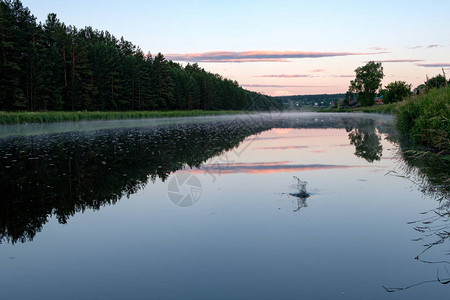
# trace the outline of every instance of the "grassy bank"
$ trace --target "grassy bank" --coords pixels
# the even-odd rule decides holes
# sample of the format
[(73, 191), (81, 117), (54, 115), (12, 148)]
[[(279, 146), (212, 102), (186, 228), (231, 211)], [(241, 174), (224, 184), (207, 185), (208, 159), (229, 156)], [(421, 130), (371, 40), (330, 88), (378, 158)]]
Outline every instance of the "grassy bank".
[(397, 126), (401, 134), (414, 142), (414, 143), (426, 146), (429, 150), (440, 153), (445, 157), (450, 156), (450, 87), (434, 89), (422, 95), (417, 96), (413, 96), (403, 102), (347, 109), (323, 109), (317, 110), (323, 112), (358, 112), (388, 114), (394, 114), (397, 118)]
[(407, 136), (416, 143), (424, 145), (431, 149), (439, 152), (443, 154), (450, 154), (450, 87), (434, 89), (423, 95), (413, 97), (399, 104), (397, 112), (397, 116), (398, 128), (401, 133)]
[(362, 112), (369, 113), (390, 114), (395, 114), (399, 105), (399, 103), (390, 103), (392, 104), (377, 105), (366, 107), (349, 108), (345, 109), (329, 108), (321, 109), (318, 111), (323, 112)]
[(42, 123), (63, 122), (78, 121), (101, 120), (139, 119), (146, 118), (180, 117), (201, 116), (209, 116), (229, 114), (235, 114), (242, 113), (242, 111), (211, 111), (193, 110), (191, 111), (134, 111), (112, 112), (95, 112), (83, 111), (71, 112), (63, 111), (41, 112), (0, 112), (0, 124), (5, 125), (9, 124), (32, 123)]

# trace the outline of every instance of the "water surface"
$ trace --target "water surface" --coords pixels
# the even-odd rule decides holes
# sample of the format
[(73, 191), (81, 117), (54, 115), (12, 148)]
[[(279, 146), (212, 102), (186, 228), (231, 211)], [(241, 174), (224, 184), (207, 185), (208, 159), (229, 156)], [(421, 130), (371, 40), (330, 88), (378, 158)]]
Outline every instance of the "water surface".
[[(392, 118), (371, 115), (321, 114), (271, 114), (188, 120), (164, 120), (157, 123), (89, 123), (70, 129), (70, 124), (50, 129), (23, 128), (3, 129), (0, 144), (0, 172), (2, 195), (0, 202), (0, 276), (1, 298), (11, 299), (288, 299), (417, 299), (448, 296), (448, 285), (443, 284), (450, 276), (447, 270), (448, 238), (439, 239), (430, 226), (441, 226), (441, 234), (446, 231), (445, 214), (440, 218), (436, 212), (445, 212), (446, 194), (426, 193), (402, 158)], [(306, 182), (307, 196), (300, 196), (297, 178)]]

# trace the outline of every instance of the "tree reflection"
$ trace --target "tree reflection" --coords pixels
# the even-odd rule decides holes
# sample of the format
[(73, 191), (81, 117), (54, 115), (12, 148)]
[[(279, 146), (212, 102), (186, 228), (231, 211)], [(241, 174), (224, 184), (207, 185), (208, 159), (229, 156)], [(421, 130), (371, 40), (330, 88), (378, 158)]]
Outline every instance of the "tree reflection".
[(373, 121), (368, 121), (360, 124), (359, 123), (360, 127), (351, 129), (347, 128), (347, 132), (351, 132), (349, 134), (350, 143), (355, 146), (355, 155), (362, 158), (371, 163), (374, 161), (380, 161), (382, 154), (382, 146), (380, 142), (381, 140), (380, 136), (376, 133), (375, 125)]
[(0, 142), (0, 176), (1, 180), (0, 191), (0, 241), (17, 242), (24, 242), (32, 239), (53, 214), (60, 223), (66, 223), (68, 219), (76, 213), (89, 209), (97, 210), (106, 205), (114, 204), (124, 196), (128, 197), (147, 185), (149, 180), (153, 181), (157, 178), (164, 180), (172, 173), (185, 167), (197, 168), (208, 159), (238, 146), (246, 137), (268, 129), (265, 125), (243, 126), (242, 121), (218, 125), (205, 124), (181, 125), (168, 127), (110, 130), (95, 132), (61, 134), (32, 137), (8, 138)]

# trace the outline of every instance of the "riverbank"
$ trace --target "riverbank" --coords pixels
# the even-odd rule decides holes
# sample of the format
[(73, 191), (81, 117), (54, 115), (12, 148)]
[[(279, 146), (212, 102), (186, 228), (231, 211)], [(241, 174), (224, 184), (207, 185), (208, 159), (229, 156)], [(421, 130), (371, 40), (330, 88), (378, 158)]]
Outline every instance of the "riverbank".
[(396, 114), (399, 106), (399, 103), (391, 103), (389, 104), (377, 105), (365, 107), (349, 108), (344, 109), (332, 108), (325, 108), (318, 110), (321, 112), (360, 112), (369, 113), (390, 114)]
[(400, 133), (411, 140), (416, 144), (425, 146), (428, 151), (436, 152), (443, 155), (444, 157), (448, 157), (450, 153), (450, 87), (433, 89), (425, 94), (417, 96), (412, 96), (404, 101), (400, 102), (373, 106), (344, 109), (320, 109), (319, 112), (357, 112), (387, 114), (395, 115), (397, 119), (397, 127)]
[(244, 113), (243, 111), (233, 111), (229, 110), (217, 111), (189, 110), (191, 111), (181, 110), (183, 111), (133, 111), (108, 112), (75, 111), (74, 112), (68, 111), (35, 112), (0, 112), (0, 124), (3, 125), (15, 124), (34, 123), (74, 122), (80, 121), (101, 120), (141, 119), (148, 118), (186, 117), (205, 116), (226, 115)]
[[(450, 87), (445, 88), (435, 89), (423, 95), (411, 97), (403, 102), (365, 107), (361, 107), (350, 109), (320, 109), (315, 111), (324, 112), (358, 112), (388, 114), (392, 114), (397, 116), (398, 128), (402, 135), (406, 136), (416, 143), (424, 145), (430, 150), (434, 150), (449, 155), (450, 143)], [(208, 111), (196, 110), (184, 111), (132, 111), (110, 112), (95, 112), (85, 111), (69, 112), (65, 111), (39, 112), (0, 112), (0, 125), (12, 124), (35, 123), (74, 122), (78, 121), (101, 120), (139, 119), (150, 118), (177, 117), (209, 116), (246, 113), (243, 111)]]
[(409, 138), (414, 142), (426, 146), (428, 149), (436, 151), (448, 157), (450, 154), (450, 87), (434, 89), (423, 95), (412, 97), (403, 102), (399, 103), (397, 110), (397, 126), (400, 132)]

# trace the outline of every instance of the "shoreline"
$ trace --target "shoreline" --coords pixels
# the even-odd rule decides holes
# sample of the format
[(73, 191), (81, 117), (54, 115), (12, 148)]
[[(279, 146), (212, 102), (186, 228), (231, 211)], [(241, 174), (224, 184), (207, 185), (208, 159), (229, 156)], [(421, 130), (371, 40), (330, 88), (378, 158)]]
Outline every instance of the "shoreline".
[(185, 110), (175, 110), (173, 111), (121, 111), (117, 112), (113, 111), (61, 111), (35, 112), (8, 112), (0, 111), (0, 125), (37, 124), (64, 122), (95, 121), (106, 120), (144, 119), (157, 118), (191, 117), (204, 116), (213, 116), (239, 114), (247, 113), (244, 111), (239, 111), (225, 110), (221, 111)]

